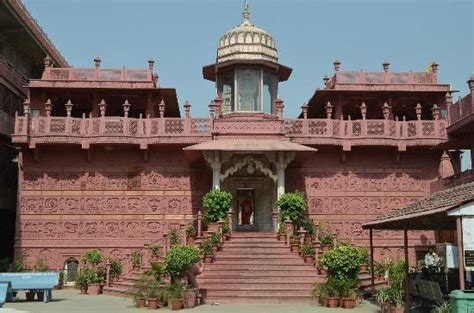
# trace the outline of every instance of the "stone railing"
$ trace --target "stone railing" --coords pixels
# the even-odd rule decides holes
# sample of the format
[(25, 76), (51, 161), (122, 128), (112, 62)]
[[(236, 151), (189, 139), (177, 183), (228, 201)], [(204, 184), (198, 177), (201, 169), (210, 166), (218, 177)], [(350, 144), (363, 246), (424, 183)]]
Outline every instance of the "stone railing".
[(474, 99), (472, 99), (472, 94), (470, 94), (462, 98), (461, 98), (454, 104), (450, 107), (449, 112), (449, 117), (450, 125), (452, 125), (463, 119), (468, 116), (474, 113)]
[(7, 82), (11, 84), (26, 96), (27, 94), (27, 89), (28, 81), (16, 72), (9, 66), (8, 65), (4, 59), (0, 57), (0, 77), (3, 77)]
[(338, 71), (329, 81), (326, 87), (331, 88), (336, 84), (421, 84), (426, 85), (437, 84), (437, 74), (431, 71), (429, 72), (377, 72), (352, 71)]
[[(208, 118), (145, 118), (109, 117), (88, 118), (56, 117), (41, 117), (29, 118), (30, 124), (25, 116), (16, 116), (14, 133), (12, 137), (15, 143), (63, 143), (80, 144), (111, 143), (152, 144), (172, 142), (195, 143), (210, 140), (212, 135), (218, 135), (223, 131), (216, 120)], [(274, 134), (282, 139), (287, 138), (292, 141), (303, 144), (360, 145), (400, 145), (400, 142), (406, 142), (406, 145), (433, 145), (446, 140), (446, 121), (442, 119), (431, 120), (396, 121), (385, 119), (340, 120), (330, 119), (284, 119), (268, 121), (260, 132), (264, 134)], [(232, 133), (245, 135), (258, 132), (259, 121), (240, 121), (238, 127), (225, 127), (225, 133), (233, 129)]]
[(93, 68), (58, 68), (46, 67), (43, 73), (42, 80), (51, 80), (74, 81), (126, 81), (149, 82), (153, 82), (154, 79), (152, 70), (142, 69), (129, 69), (125, 68), (117, 69), (103, 69), (99, 67)]
[(474, 181), (474, 170), (467, 170), (465, 171), (460, 173), (443, 179), (444, 178), (439, 178), (439, 179), (431, 183), (430, 188), (431, 193), (432, 193), (443, 190), (460, 185), (468, 183)]

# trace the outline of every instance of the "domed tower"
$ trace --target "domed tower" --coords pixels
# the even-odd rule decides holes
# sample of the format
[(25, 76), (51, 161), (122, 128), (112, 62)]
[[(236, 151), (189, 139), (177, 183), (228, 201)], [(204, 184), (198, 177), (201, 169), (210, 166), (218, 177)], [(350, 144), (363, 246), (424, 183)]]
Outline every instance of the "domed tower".
[(274, 39), (268, 32), (252, 24), (249, 19), (250, 12), (246, 1), (244, 6), (242, 23), (225, 33), (219, 40), (217, 51), (216, 63), (203, 67), (203, 75), (205, 79), (216, 82), (217, 91), (222, 97), (222, 113), (237, 112), (263, 112), (276, 114), (275, 102), (278, 92), (278, 82), (287, 80), (291, 73), (292, 69), (278, 63), (278, 55)]

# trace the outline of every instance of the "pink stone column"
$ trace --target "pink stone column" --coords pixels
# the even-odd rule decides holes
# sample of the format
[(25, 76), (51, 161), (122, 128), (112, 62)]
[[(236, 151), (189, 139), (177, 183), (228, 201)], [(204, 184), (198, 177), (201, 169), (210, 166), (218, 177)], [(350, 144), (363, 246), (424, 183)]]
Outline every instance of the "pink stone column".
[(231, 236), (232, 236), (233, 220), (233, 209), (231, 208), (230, 207), (227, 213), (227, 217), (229, 225), (229, 231), (228, 235)]
[[(305, 241), (305, 237), (306, 231), (302, 228), (304, 227), (300, 227), (297, 233), (298, 233), (300, 243), (300, 247), (302, 247), (304, 245)], [(301, 252), (301, 249), (300, 250)]]
[(109, 287), (111, 286), (110, 282), (111, 282), (110, 276), (111, 270), (111, 263), (109, 257), (106, 262), (106, 286)]
[(316, 229), (315, 236), (313, 240), (313, 245), (315, 256), (315, 265), (317, 269), (319, 265), (319, 257), (321, 245), (319, 239), (319, 231), (320, 230)]
[(273, 231), (275, 236), (278, 236), (278, 220), (279, 214), (277, 209), (274, 209), (272, 212), (272, 217)]
[(291, 220), (287, 219), (286, 219), (284, 223), (285, 223), (286, 233), (286, 243), (289, 247), (290, 243), (290, 237), (292, 236), (293, 232), (293, 226)]
[(181, 222), (179, 226), (179, 228), (181, 240), (182, 245), (187, 245), (186, 238), (186, 224), (183, 222)]
[(199, 210), (197, 214), (197, 237), (200, 238), (202, 237), (202, 212)]

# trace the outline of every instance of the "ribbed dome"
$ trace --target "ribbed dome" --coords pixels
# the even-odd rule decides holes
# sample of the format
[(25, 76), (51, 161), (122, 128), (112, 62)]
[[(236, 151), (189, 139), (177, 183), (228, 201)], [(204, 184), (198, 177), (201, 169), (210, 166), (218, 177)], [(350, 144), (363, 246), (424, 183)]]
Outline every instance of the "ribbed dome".
[(278, 56), (274, 41), (271, 35), (264, 30), (250, 23), (249, 18), (250, 13), (247, 4), (245, 4), (243, 14), (243, 20), (241, 24), (235, 27), (224, 34), (219, 41), (217, 52), (217, 63), (221, 63), (229, 61), (240, 60), (245, 60), (268, 61), (276, 63), (278, 62)]

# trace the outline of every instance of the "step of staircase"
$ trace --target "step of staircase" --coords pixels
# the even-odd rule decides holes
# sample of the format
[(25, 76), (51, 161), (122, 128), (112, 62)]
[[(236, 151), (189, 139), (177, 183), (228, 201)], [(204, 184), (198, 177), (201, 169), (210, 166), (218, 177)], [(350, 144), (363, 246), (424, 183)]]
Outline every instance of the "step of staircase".
[(208, 303), (216, 302), (223, 303), (252, 303), (311, 302), (311, 288), (314, 283), (323, 281), (323, 277), (318, 274), (314, 265), (304, 262), (303, 258), (293, 251), (283, 242), (277, 240), (273, 233), (257, 232), (234, 232), (230, 241), (225, 242), (223, 249), (215, 254), (214, 263), (205, 264), (204, 272), (197, 278), (201, 293)]

